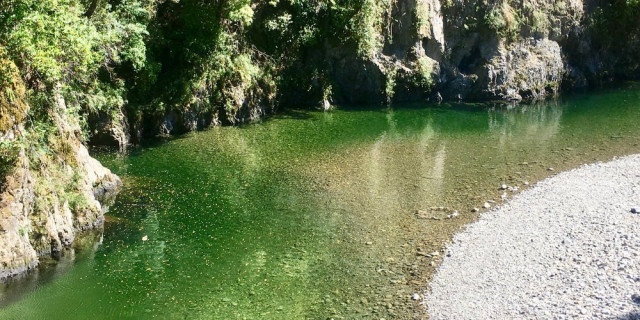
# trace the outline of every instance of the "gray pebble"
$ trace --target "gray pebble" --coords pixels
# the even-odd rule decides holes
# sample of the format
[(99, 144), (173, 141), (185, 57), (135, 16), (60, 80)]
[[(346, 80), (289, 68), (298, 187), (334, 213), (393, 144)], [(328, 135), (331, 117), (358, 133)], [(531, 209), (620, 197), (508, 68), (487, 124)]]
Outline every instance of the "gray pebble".
[[(455, 236), (431, 281), (429, 293), (424, 297), (430, 319), (530, 319), (545, 318), (568, 319), (611, 318), (636, 314), (640, 305), (639, 282), (640, 264), (635, 263), (640, 257), (640, 224), (625, 211), (611, 208), (630, 208), (634, 214), (640, 213), (637, 201), (637, 194), (640, 184), (637, 175), (623, 173), (640, 172), (640, 154), (605, 163), (600, 163), (557, 174), (520, 193), (493, 211), (484, 213), (480, 219)], [(487, 209), (492, 206), (487, 202), (482, 206)]]

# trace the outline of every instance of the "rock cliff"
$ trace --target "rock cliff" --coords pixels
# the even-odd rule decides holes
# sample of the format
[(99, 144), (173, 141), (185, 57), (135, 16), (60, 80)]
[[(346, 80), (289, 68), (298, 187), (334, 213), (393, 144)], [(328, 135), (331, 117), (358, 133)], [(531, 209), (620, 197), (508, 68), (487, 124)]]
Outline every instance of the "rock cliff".
[[(93, 142), (124, 146), (130, 139), (135, 142), (149, 136), (176, 134), (222, 124), (232, 125), (257, 119), (276, 110), (276, 106), (315, 107), (328, 109), (334, 104), (376, 104), (407, 101), (474, 101), (491, 100), (514, 101), (542, 99), (560, 92), (594, 86), (617, 79), (637, 79), (640, 68), (640, 5), (635, 1), (587, 0), (488, 0), (480, 1), (458, 0), (256, 1), (242, 0), (216, 5), (186, 0), (178, 2), (165, 2), (159, 5), (150, 29), (154, 33), (147, 44), (151, 69), (137, 74), (129, 95), (132, 99), (122, 110), (95, 116), (89, 124), (96, 133)], [(617, 30), (612, 37), (607, 30)]]
[[(116, 176), (89, 155), (87, 150), (80, 140), (81, 131), (76, 119), (67, 112), (64, 99), (59, 95), (55, 96), (56, 108), (49, 110), (50, 127), (46, 135), (47, 141), (43, 143), (31, 140), (33, 133), (23, 127), (29, 110), (25, 93), (25, 87), (14, 64), (3, 58), (0, 63), (6, 74), (13, 75), (0, 92), (0, 114), (2, 121), (0, 132), (0, 149), (2, 156), (3, 180), (0, 184), (0, 279), (20, 274), (36, 266), (41, 256), (54, 256), (73, 243), (76, 232), (100, 226), (103, 220), (103, 215), (122, 183)], [(44, 152), (41, 148), (50, 148), (52, 152)]]
[(595, 82), (603, 71), (614, 72), (614, 64), (602, 64), (602, 59), (579, 59), (578, 55), (591, 51), (593, 46), (590, 28), (586, 13), (596, 10), (595, 4), (578, 0), (547, 1), (541, 0), (509, 1), (419, 0), (395, 0), (379, 14), (385, 24), (376, 32), (381, 45), (365, 56), (358, 56), (355, 52), (338, 54), (343, 48), (326, 48), (322, 58), (330, 61), (332, 79), (336, 84), (333, 100), (343, 103), (364, 103), (379, 100), (383, 97), (390, 101), (418, 100), (430, 97), (440, 97), (451, 100), (498, 100), (519, 101), (523, 99), (539, 99), (557, 93), (564, 84), (566, 89), (589, 85), (589, 81)]

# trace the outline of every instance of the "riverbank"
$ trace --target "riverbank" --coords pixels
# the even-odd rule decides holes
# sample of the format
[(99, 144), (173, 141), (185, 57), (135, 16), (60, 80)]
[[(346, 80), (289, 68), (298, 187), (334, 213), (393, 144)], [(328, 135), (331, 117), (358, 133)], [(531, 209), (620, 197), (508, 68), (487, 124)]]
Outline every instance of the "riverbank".
[(640, 317), (640, 244), (640, 214), (632, 213), (632, 207), (640, 211), (640, 155), (633, 155), (607, 162), (584, 166), (541, 181), (532, 188), (523, 192), (498, 209), (485, 214), (476, 222), (453, 238), (453, 244), (448, 247), (445, 258), (435, 274), (425, 300), (430, 319), (584, 318), (633, 319)]

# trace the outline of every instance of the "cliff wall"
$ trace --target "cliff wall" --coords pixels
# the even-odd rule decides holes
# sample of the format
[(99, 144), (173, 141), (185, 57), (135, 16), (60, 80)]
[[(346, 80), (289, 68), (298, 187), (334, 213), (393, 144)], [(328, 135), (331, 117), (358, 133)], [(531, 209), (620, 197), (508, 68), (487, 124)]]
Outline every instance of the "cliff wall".
[[(639, 64), (640, 5), (635, 1), (558, 0), (490, 0), (478, 1), (456, 0), (260, 1), (233, 1), (226, 5), (200, 5), (192, 1), (186, 0), (179, 3), (164, 3), (158, 7), (156, 20), (151, 22), (152, 37), (149, 44), (155, 79), (143, 70), (144, 79), (132, 87), (132, 97), (124, 112), (133, 141), (160, 134), (175, 134), (219, 124), (234, 124), (255, 120), (276, 110), (276, 106), (312, 107), (329, 108), (333, 104), (371, 104), (431, 100), (474, 101), (491, 100), (516, 101), (544, 98), (565, 91), (597, 86), (618, 79), (637, 79)], [(200, 20), (209, 19), (204, 32)]]
[(76, 119), (70, 117), (64, 100), (59, 94), (55, 98), (57, 106), (49, 111), (50, 124), (45, 134), (39, 134), (32, 129), (25, 129), (25, 121), (30, 117), (25, 87), (17, 68), (6, 56), (0, 55), (0, 67), (4, 76), (3, 88), (0, 92), (0, 117), (2, 124), (0, 131), (0, 152), (2, 156), (2, 181), (0, 185), (0, 280), (26, 271), (37, 266), (41, 256), (55, 256), (71, 245), (78, 231), (101, 226), (104, 214), (121, 184), (120, 179), (90, 156), (79, 138), (81, 131)]
[[(637, 71), (637, 63), (622, 65), (618, 62), (624, 55), (617, 55), (621, 50), (600, 50), (602, 45), (595, 36), (596, 19), (605, 19), (599, 3), (576, 0), (546, 1), (542, 0), (509, 1), (419, 0), (398, 0), (389, 2), (379, 14), (383, 23), (371, 36), (379, 43), (364, 55), (341, 48), (325, 48), (320, 58), (328, 61), (330, 78), (334, 84), (333, 100), (337, 103), (374, 103), (381, 100), (394, 101), (414, 101), (426, 98), (452, 100), (495, 100), (518, 101), (525, 99), (539, 99), (556, 94), (562, 89), (567, 90), (596, 85), (603, 81), (610, 81), (630, 66)], [(620, 41), (619, 48), (630, 46), (630, 41)], [(627, 27), (638, 30), (638, 23)]]

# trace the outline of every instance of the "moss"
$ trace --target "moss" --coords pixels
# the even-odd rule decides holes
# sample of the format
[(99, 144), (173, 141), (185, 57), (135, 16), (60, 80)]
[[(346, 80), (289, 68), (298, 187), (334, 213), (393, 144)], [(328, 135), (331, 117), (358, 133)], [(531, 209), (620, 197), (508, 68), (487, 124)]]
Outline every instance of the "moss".
[(21, 78), (18, 70), (15, 64), (8, 58), (4, 49), (0, 45), (0, 134), (4, 134), (11, 129), (17, 124), (23, 121), (27, 114), (28, 107), (25, 95), (26, 91), (25, 86)]
[(376, 52), (380, 51), (384, 43), (383, 29), (386, 21), (385, 17), (389, 16), (388, 11), (391, 7), (391, 0), (364, 0), (361, 9), (353, 20), (352, 30), (358, 46), (358, 55), (363, 58), (373, 58)]
[(547, 14), (539, 10), (535, 10), (532, 16), (532, 21), (531, 26), (533, 31), (539, 33), (544, 34), (550, 26), (550, 22), (548, 17)]
[(391, 103), (392, 100), (395, 94), (396, 79), (398, 72), (398, 68), (394, 65), (390, 65), (392, 66), (389, 66), (386, 74), (385, 83), (385, 94), (387, 102), (387, 103)]
[(517, 10), (510, 6), (508, 2), (504, 1), (501, 5), (497, 5), (490, 8), (484, 17), (484, 22), (487, 27), (495, 32), (501, 39), (505, 39), (509, 41), (512, 41), (516, 39), (520, 30), (520, 26), (522, 22), (522, 18)]
[(34, 214), (44, 219), (56, 206), (60, 211), (64, 203), (67, 202), (71, 211), (77, 216), (92, 209), (86, 196), (80, 190), (80, 176), (78, 172), (71, 167), (63, 164), (60, 160), (47, 156), (40, 161), (40, 170), (34, 172), (34, 176), (36, 180), (35, 189), (35, 193)]
[(417, 34), (420, 37), (426, 37), (430, 35), (431, 27), (429, 17), (430, 19), (430, 7), (426, 1), (418, 1), (416, 4), (415, 15)]
[(432, 73), (433, 68), (432, 63), (427, 57), (421, 57), (416, 60), (415, 64), (414, 83), (417, 87), (422, 88), (425, 90), (429, 90), (433, 86), (434, 82), (433, 78)]
[(6, 177), (10, 175), (14, 172), (20, 149), (18, 144), (7, 141), (1, 141), (0, 144), (0, 190), (4, 190), (6, 179)]

